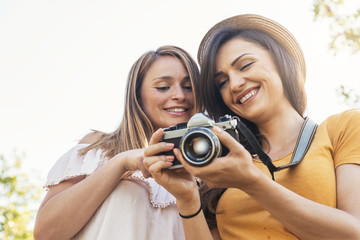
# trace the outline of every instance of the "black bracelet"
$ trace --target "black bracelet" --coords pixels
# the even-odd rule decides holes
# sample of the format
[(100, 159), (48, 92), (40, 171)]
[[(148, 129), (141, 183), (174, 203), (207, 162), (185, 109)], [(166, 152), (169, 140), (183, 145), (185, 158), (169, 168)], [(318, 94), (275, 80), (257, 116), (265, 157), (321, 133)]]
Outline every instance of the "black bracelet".
[(202, 208), (202, 204), (201, 202), (199, 210), (195, 213), (194, 214), (185, 216), (183, 215), (179, 212), (180, 217), (188, 219), (188, 218), (192, 218), (196, 216), (201, 212)]

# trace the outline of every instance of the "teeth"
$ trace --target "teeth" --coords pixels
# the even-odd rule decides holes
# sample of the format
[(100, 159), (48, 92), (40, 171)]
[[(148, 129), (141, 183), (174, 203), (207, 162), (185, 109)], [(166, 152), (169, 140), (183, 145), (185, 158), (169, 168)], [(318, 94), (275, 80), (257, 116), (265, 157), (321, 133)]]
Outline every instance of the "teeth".
[(243, 103), (251, 97), (254, 96), (257, 91), (255, 89), (251, 91), (242, 98), (240, 100), (241, 103)]
[(183, 112), (187, 111), (183, 108), (170, 108), (172, 109), (167, 109), (167, 111), (172, 112)]

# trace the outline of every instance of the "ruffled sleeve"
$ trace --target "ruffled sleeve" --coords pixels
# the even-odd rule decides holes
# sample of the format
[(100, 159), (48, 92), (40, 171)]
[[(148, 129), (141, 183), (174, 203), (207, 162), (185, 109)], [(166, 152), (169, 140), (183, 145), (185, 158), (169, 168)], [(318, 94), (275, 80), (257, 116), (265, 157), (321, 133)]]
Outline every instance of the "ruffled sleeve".
[(65, 180), (79, 176), (86, 176), (91, 174), (103, 164), (104, 158), (104, 154), (102, 150), (98, 149), (93, 149), (89, 151), (84, 155), (80, 156), (79, 150), (89, 145), (87, 144), (77, 144), (62, 156), (57, 161), (54, 165), (50, 170), (47, 177), (47, 181), (44, 186), (46, 188), (50, 186), (56, 185)]

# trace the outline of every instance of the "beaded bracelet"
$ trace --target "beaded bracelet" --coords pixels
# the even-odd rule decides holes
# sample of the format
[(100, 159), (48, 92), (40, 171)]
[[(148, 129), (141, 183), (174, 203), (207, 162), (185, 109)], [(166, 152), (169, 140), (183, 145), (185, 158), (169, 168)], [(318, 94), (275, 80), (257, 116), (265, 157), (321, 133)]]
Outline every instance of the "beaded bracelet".
[(199, 210), (195, 213), (194, 214), (185, 216), (183, 215), (179, 212), (180, 217), (185, 218), (185, 219), (192, 218), (196, 216), (201, 212), (202, 208), (202, 204), (201, 202)]

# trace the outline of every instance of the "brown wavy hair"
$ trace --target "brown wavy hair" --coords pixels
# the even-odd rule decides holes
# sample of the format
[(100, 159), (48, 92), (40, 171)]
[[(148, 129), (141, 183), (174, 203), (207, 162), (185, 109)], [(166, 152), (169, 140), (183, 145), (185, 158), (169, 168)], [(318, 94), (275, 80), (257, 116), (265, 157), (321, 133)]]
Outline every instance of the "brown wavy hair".
[[(189, 75), (194, 95), (194, 99), (197, 99), (198, 92), (197, 94), (199, 75), (199, 69), (196, 63), (191, 56), (191, 55), (181, 48), (174, 46), (167, 45), (159, 48), (155, 51), (149, 51), (143, 54), (132, 66), (127, 79), (126, 91), (123, 117), (119, 127), (113, 133), (103, 133), (98, 131), (94, 131), (100, 136), (95, 142), (84, 148), (80, 152), (81, 155), (85, 154), (92, 149), (102, 149), (105, 153), (105, 157), (111, 158), (121, 152), (133, 149), (137, 149), (146, 147), (150, 138), (155, 130), (152, 124), (140, 105), (139, 100), (142, 84), (146, 73), (155, 60), (163, 56), (171, 56), (175, 57), (181, 61)], [(194, 114), (198, 108), (195, 100), (194, 107)]]
[[(304, 79), (300, 72), (298, 64), (288, 51), (267, 34), (258, 30), (247, 29), (241, 30), (230, 28), (224, 28), (214, 33), (209, 41), (209, 47), (198, 56), (201, 72), (200, 81), (203, 91), (200, 93), (199, 104), (201, 108), (206, 109), (210, 117), (217, 119), (221, 116), (228, 114), (235, 116), (236, 114), (227, 107), (223, 100), (219, 90), (216, 86), (214, 77), (216, 72), (216, 64), (215, 60), (218, 49), (229, 40), (238, 37), (258, 45), (265, 49), (270, 53), (279, 73), (284, 89), (284, 94), (296, 111), (303, 117), (306, 107), (306, 96), (304, 86)], [(204, 213), (210, 228), (216, 227), (216, 210), (219, 199), (226, 189), (210, 188), (203, 182), (200, 188)], [(260, 143), (263, 138), (260, 134), (256, 125), (245, 119), (240, 117), (241, 119), (255, 135)], [(247, 143), (241, 142), (245, 145)]]

